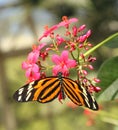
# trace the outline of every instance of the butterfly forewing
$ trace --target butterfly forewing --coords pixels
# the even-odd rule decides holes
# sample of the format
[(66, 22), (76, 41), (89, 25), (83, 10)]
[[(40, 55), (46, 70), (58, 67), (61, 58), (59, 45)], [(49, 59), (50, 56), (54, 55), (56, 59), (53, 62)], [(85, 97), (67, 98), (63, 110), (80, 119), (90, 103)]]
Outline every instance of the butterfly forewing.
[[(59, 80), (57, 79), (59, 78), (53, 78), (55, 77), (51, 78), (47, 78), (43, 79), (43, 83), (41, 88), (42, 89), (38, 88), (36, 93), (34, 95), (34, 100), (36, 100), (42, 103), (50, 102), (51, 101), (55, 99), (58, 95), (61, 89)], [(40, 85), (39, 83), (38, 87)]]
[(37, 101), (41, 102), (42, 103), (50, 102), (51, 101), (57, 97), (59, 93), (61, 88), (60, 87), (60, 83), (58, 79), (59, 78), (54, 77), (52, 78), (46, 78), (39, 80), (37, 80), (25, 85), (16, 91), (14, 95), (13, 96), (14, 99), (19, 102)]
[(14, 99), (19, 102), (23, 102), (32, 101), (33, 97), (34, 97), (34, 93), (35, 93), (37, 89), (34, 88), (34, 87), (37, 83), (39, 81), (34, 81), (30, 83), (25, 85), (16, 91), (13, 96)]

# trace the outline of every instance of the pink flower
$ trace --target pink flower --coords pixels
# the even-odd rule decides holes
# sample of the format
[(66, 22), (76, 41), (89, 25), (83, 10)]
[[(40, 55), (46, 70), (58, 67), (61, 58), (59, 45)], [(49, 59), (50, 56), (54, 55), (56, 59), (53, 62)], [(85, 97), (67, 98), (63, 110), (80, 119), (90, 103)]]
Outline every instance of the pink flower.
[(39, 55), (39, 51), (34, 51), (36, 52), (31, 52), (28, 54), (27, 61), (30, 63), (36, 63), (38, 59)]
[(27, 78), (28, 78), (30, 82), (36, 80), (40, 78), (40, 74), (39, 70), (40, 70), (39, 66), (37, 65), (38, 57), (39, 59), (40, 50), (47, 44), (44, 43), (40, 44), (38, 45), (40, 46), (33, 45), (32, 49), (33, 47), (33, 51), (28, 54), (27, 60), (22, 63), (22, 69), (26, 70), (26, 73), (25, 74)]
[(33, 51), (37, 51), (35, 50), (39, 51), (44, 47), (46, 46), (46, 43), (42, 43), (38, 45), (38, 48), (35, 44), (36, 47), (33, 48)]
[(69, 54), (68, 53), (70, 52), (66, 51), (63, 51), (61, 55), (62, 56), (55, 55), (55, 53), (52, 57), (52, 61), (57, 65), (53, 68), (53, 75), (57, 75), (59, 73), (57, 72), (62, 72), (64, 76), (68, 76), (69, 74), (69, 69), (75, 67), (76, 65), (76, 61), (74, 60), (69, 59)]
[(60, 37), (62, 36), (56, 35), (57, 45), (59, 45), (65, 41), (64, 38)]
[(40, 78), (40, 74), (38, 65), (32, 62), (31, 63), (27, 61), (26, 61), (22, 63), (22, 68), (27, 71), (26, 72), (25, 74), (26, 76), (29, 80), (29, 82), (36, 80)]
[(58, 27), (63, 26), (68, 27), (70, 23), (77, 22), (78, 20), (79, 19), (75, 18), (68, 19), (67, 16), (63, 16), (62, 19), (63, 21), (58, 24)]
[(40, 36), (39, 41), (43, 39), (45, 37), (50, 36), (48, 35), (53, 34), (51, 33), (59, 27), (56, 25), (51, 26), (53, 27), (48, 28), (48, 26), (45, 27), (45, 31), (41, 37)]
[(33, 51), (28, 54), (28, 58), (27, 59), (29, 63), (36, 63), (39, 57), (41, 49), (45, 46), (46, 46), (46, 43), (42, 43), (42, 44), (37, 45), (39, 46), (34, 45), (32, 46), (33, 50)]

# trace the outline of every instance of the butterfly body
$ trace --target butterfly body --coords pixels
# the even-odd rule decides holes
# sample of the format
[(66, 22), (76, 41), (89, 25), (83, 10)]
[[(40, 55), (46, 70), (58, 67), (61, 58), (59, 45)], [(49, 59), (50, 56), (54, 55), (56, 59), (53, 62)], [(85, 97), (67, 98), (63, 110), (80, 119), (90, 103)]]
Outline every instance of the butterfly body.
[(92, 95), (82, 86), (81, 86), (76, 82), (69, 78), (65, 77), (63, 77), (61, 72), (57, 75), (59, 76), (52, 76), (44, 78), (43, 79), (37, 80), (25, 85), (16, 91), (13, 96), (16, 101), (20, 102), (37, 101), (41, 103), (46, 103), (51, 101), (58, 97), (59, 94), (62, 93), (62, 98), (63, 100), (66, 94), (70, 100), (74, 103), (79, 106), (84, 106), (90, 109), (94, 110), (98, 110), (98, 106), (96, 101)]

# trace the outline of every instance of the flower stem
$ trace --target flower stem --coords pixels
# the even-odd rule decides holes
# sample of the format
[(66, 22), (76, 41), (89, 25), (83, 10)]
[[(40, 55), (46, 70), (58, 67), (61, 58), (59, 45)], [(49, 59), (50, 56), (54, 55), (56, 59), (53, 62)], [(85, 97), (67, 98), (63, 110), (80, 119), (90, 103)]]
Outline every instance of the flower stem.
[[(101, 46), (108, 42), (109, 40), (113, 39), (113, 38), (118, 36), (118, 33), (116, 33), (112, 35), (107, 38), (101, 42), (99, 43), (95, 46), (89, 50), (85, 53), (84, 54), (85, 57), (92, 53), (93, 52)], [(81, 59), (81, 58), (80, 57), (80, 59)]]

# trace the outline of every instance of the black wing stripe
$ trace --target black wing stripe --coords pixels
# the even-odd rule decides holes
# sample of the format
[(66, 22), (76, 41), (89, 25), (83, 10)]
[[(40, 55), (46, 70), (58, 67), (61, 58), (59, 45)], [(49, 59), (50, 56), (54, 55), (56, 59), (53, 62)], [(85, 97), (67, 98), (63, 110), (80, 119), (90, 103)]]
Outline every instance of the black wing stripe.
[(72, 88), (71, 90), (72, 86), (71, 88), (70, 83), (69, 85), (65, 82), (63, 82), (63, 85), (66, 90), (71, 94), (71, 96), (77, 100), (79, 100), (79, 99), (76, 94), (75, 91), (74, 92)]
[(83, 105), (79, 102), (78, 101), (73, 95), (72, 95), (70, 91), (67, 90), (69, 89), (64, 89), (65, 92), (69, 99), (74, 103), (78, 105)]
[(52, 85), (53, 87), (53, 82), (56, 82), (58, 78), (45, 78), (38, 81), (40, 82), (36, 83), (38, 84), (34, 86), (34, 89), (37, 89), (35, 93), (34, 92), (34, 96), (33, 100), (36, 101), (38, 100), (38, 97), (41, 97), (46, 89), (50, 87), (47, 87)]
[(54, 81), (52, 80), (58, 80), (58, 78), (56, 77), (47, 77), (41, 80), (43, 81), (42, 84), (42, 85), (46, 85), (47, 87), (47, 84), (51, 84), (49, 83)]
[(34, 94), (35, 100), (36, 100), (42, 103), (50, 102), (51, 101), (57, 97), (61, 89), (60, 84), (60, 83), (59, 79), (54, 77), (54, 78), (43, 79), (42, 83), (40, 84), (44, 87), (40, 88), (39, 87), (39, 91), (38, 89), (35, 95)]
[(44, 97), (43, 98), (39, 98), (38, 101), (42, 103), (46, 103), (51, 101), (55, 99), (55, 97), (56, 99), (61, 90), (61, 87), (59, 86), (56, 88), (55, 88), (49, 93)]
[(91, 100), (89, 100), (90, 108), (90, 109), (97, 110), (99, 109), (98, 105), (94, 97), (95, 96), (93, 96), (89, 94), (91, 96)]
[(75, 87), (73, 83), (69, 81), (67, 83), (67, 79), (66, 81), (64, 80), (63, 84), (64, 86), (64, 90), (67, 96), (76, 104), (80, 106), (81, 104), (82, 106), (82, 102), (81, 102), (79, 97), (75, 90), (74, 89)]
[(56, 78), (55, 78), (48, 80), (47, 83), (44, 79), (45, 85), (43, 82), (43, 86), (41, 91), (39, 95), (40, 98), (44, 98), (43, 97), (45, 98), (47, 94), (48, 95), (52, 90), (53, 93), (53, 89), (58, 87), (60, 83), (58, 79)]
[(72, 90), (74, 90), (72, 91), (76, 94), (76, 98), (79, 99), (77, 100), (83, 104), (83, 99), (81, 95), (82, 95), (82, 91), (80, 91), (79, 87), (78, 89), (78, 84), (74, 81), (70, 79), (64, 81), (66, 81), (66, 84), (68, 84), (68, 87)]

